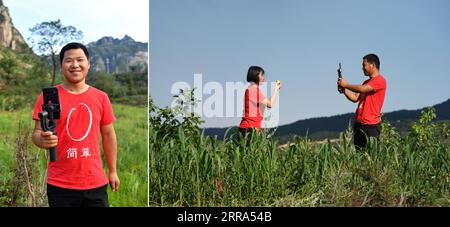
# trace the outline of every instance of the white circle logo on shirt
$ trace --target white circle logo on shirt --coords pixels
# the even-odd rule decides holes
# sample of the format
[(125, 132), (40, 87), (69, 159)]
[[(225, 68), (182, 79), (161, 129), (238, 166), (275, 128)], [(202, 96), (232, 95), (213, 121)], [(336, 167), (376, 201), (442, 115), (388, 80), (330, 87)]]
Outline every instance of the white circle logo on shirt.
[(90, 109), (86, 104), (82, 103), (78, 104), (81, 106), (85, 106), (89, 112), (89, 118), (90, 120), (88, 129), (86, 133), (82, 138), (78, 139), (73, 138), (70, 133), (69, 128), (70, 119), (73, 112), (74, 110), (75, 112), (76, 108), (72, 108), (68, 116), (67, 122), (66, 125), (66, 130), (68, 135), (73, 141), (80, 142), (87, 138), (88, 135), (91, 129), (92, 125), (92, 113)]

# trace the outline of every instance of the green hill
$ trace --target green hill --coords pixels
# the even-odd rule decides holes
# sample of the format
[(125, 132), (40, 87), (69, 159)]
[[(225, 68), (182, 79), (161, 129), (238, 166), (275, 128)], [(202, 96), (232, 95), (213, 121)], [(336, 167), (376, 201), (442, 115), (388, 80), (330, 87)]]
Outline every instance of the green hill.
[(25, 42), (23, 37), (13, 24), (13, 20), (9, 13), (9, 9), (0, 0), (0, 111), (5, 110), (12, 110), (23, 107), (30, 103), (34, 103), (35, 99), (39, 93), (41, 87), (50, 85), (50, 67), (36, 55), (32, 51)]
[(26, 106), (30, 103), (34, 103), (34, 102), (42, 87), (49, 86), (50, 82), (50, 66), (49, 66), (37, 56), (30, 51), (14, 51), (8, 48), (2, 47), (0, 45), (0, 110), (12, 110)]
[[(302, 120), (286, 125), (278, 127), (275, 134), (275, 137), (283, 141), (289, 140), (291, 138), (295, 135), (304, 136), (308, 135), (309, 138), (316, 140), (320, 140), (328, 138), (338, 138), (340, 132), (345, 131), (352, 122), (354, 117), (354, 113), (348, 113), (346, 114), (338, 115), (327, 117), (314, 118)], [(403, 134), (409, 131), (411, 122), (418, 120), (421, 112), (424, 108), (416, 110), (402, 110), (386, 113), (383, 115), (383, 119), (387, 120)], [(448, 100), (440, 104), (433, 106), (437, 113), (437, 121), (450, 121), (450, 98)], [(206, 135), (216, 135), (222, 139), (227, 129), (228, 128), (208, 128), (204, 130)]]

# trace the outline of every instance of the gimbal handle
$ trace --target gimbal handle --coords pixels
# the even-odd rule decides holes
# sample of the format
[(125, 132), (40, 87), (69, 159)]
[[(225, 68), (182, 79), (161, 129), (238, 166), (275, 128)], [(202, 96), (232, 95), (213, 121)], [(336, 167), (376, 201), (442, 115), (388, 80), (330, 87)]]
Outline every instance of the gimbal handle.
[[(39, 113), (39, 115), (41, 127), (46, 133), (46, 131), (50, 131), (54, 134), (52, 135), (56, 135), (55, 130), (56, 126), (56, 122), (53, 117), (53, 111), (47, 112), (48, 109), (52, 109), (52, 107), (50, 107), (47, 105), (43, 105), (43, 111)], [(55, 162), (57, 159), (57, 151), (56, 147), (53, 147), (49, 149), (50, 156), (50, 160), (51, 162)]]
[[(339, 63), (339, 68), (337, 70), (338, 74), (338, 78), (342, 78), (342, 70), (341, 63)], [(344, 92), (342, 87), (338, 86), (338, 90), (341, 95), (343, 92)]]

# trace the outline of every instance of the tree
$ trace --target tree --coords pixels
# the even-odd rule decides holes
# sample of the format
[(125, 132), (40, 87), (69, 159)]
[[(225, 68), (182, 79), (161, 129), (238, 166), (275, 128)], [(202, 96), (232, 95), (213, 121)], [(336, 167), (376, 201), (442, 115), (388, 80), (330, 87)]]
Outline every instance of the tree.
[(52, 82), (51, 86), (54, 86), (55, 82), (56, 73), (57, 65), (57, 55), (60, 47), (66, 43), (72, 41), (81, 40), (83, 36), (83, 33), (72, 26), (64, 26), (59, 19), (54, 21), (43, 22), (34, 26), (34, 27), (30, 29), (31, 35), (29, 39), (32, 45), (33, 49), (39, 53), (45, 55), (50, 55), (53, 67)]

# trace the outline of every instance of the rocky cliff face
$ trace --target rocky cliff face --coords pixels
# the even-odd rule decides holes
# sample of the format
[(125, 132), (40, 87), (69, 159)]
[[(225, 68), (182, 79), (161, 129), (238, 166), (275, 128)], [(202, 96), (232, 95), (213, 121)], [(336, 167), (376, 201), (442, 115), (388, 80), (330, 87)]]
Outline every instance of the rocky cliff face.
[(25, 40), (24, 39), (18, 30), (13, 25), (11, 17), (10, 17), (8, 8), (3, 4), (2, 0), (0, 0), (0, 45), (4, 47), (16, 50), (20, 48), (20, 46), (26, 46)]
[(91, 56), (91, 69), (95, 72), (122, 73), (132, 71), (141, 72), (146, 71), (148, 66), (148, 44), (146, 43), (137, 42), (129, 36), (125, 36), (124, 38), (118, 39), (111, 37), (104, 37), (95, 42), (88, 44), (88, 46)]

